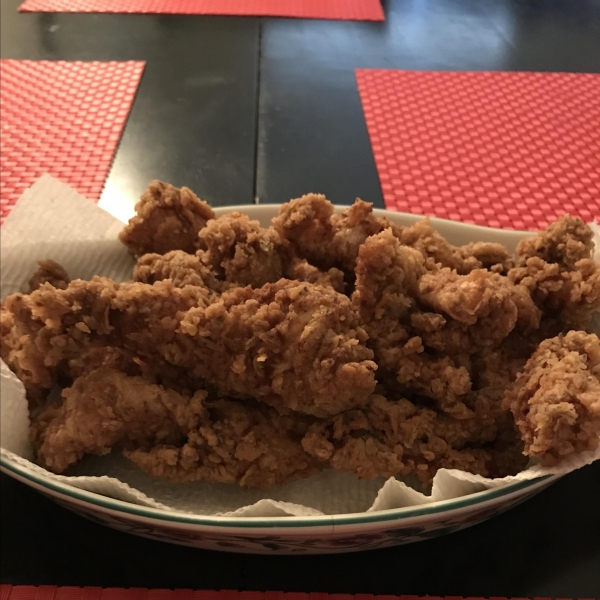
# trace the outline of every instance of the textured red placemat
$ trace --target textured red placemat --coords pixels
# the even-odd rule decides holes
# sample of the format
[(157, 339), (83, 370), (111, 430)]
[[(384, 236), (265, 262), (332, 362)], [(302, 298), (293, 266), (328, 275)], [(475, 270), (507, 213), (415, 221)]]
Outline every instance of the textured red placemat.
[[(231, 590), (215, 591), (195, 591), (187, 589), (168, 590), (164, 589), (130, 588), (67, 587), (47, 586), (12, 586), (4, 584), (0, 586), (0, 600), (484, 600), (483, 596), (467, 598), (459, 596), (420, 596), (408, 595), (394, 596), (390, 595), (303, 593), (266, 592), (240, 592)], [(489, 597), (489, 600), (511, 600), (505, 597)], [(534, 598), (529, 600), (551, 600), (548, 598)], [(594, 600), (591, 598), (580, 598), (577, 600)], [(528, 600), (525, 598), (516, 598), (512, 600)], [(566, 598), (559, 598), (555, 600), (573, 600)]]
[(20, 7), (20, 11), (61, 12), (142, 13), (213, 15), (259, 16), (354, 20), (384, 21), (384, 15), (380, 0), (26, 0)]
[(384, 197), (387, 208), (496, 227), (537, 230), (567, 212), (588, 221), (600, 218), (600, 75), (555, 73), (457, 72), (416, 72), (385, 70), (357, 70), (356, 77)]
[(12, 207), (24, 191), (42, 174), (49, 173), (95, 202), (99, 199), (144, 68), (144, 62), (77, 62), (0, 60), (0, 75), (0, 221), (4, 220)]

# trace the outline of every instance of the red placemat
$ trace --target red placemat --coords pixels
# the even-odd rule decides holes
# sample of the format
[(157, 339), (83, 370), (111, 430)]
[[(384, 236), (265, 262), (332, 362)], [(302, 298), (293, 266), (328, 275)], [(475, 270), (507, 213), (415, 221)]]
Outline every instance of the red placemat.
[(356, 70), (357, 82), (385, 201), (387, 208), (496, 227), (537, 230), (567, 212), (588, 221), (600, 218), (600, 75), (555, 73), (457, 72), (415, 72), (388, 70)]
[(61, 12), (141, 13), (215, 15), (258, 16), (380, 21), (384, 21), (384, 15), (380, 0), (27, 0), (19, 7), (20, 11)]
[[(0, 586), (0, 600), (484, 600), (483, 596), (466, 598), (459, 596), (427, 596), (403, 595), (399, 596), (385, 595), (359, 594), (292, 593), (276, 592), (240, 592), (231, 590), (215, 591), (195, 591), (187, 589), (168, 590), (164, 589), (131, 588), (69, 587), (45, 586), (12, 586), (4, 584)], [(516, 598), (512, 600), (551, 600), (548, 598)], [(505, 597), (495, 597), (489, 597), (489, 600), (511, 600)], [(591, 598), (580, 598), (577, 600), (594, 600)], [(562, 598), (556, 600), (574, 600), (567, 598)]]
[(42, 174), (47, 173), (66, 183), (91, 200), (99, 200), (117, 146), (143, 71), (145, 62), (79, 62), (0, 60), (0, 126), (0, 220), (4, 220), (22, 193)]

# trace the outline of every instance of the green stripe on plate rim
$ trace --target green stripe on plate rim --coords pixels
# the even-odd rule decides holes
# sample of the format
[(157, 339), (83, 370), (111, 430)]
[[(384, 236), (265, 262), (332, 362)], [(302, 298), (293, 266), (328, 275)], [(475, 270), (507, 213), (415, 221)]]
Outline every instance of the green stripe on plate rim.
[(406, 519), (464, 508), (512, 494), (551, 479), (557, 479), (561, 476), (548, 475), (533, 480), (510, 484), (505, 487), (477, 492), (468, 496), (437, 502), (430, 505), (387, 510), (374, 513), (362, 513), (357, 516), (348, 516), (328, 515), (309, 517), (278, 517), (274, 518), (262, 517), (251, 518), (196, 516), (183, 513), (169, 514), (161, 510), (137, 505), (45, 479), (0, 457), (0, 466), (43, 487), (84, 502), (117, 512), (126, 513), (140, 517), (176, 523), (228, 528), (273, 528), (280, 527), (291, 528), (314, 527), (333, 525), (363, 524)]

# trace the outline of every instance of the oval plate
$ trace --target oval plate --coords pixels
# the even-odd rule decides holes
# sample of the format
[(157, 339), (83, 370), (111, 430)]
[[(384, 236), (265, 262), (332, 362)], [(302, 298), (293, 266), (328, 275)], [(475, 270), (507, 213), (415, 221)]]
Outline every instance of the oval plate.
[[(338, 553), (380, 548), (419, 541), (460, 530), (492, 517), (524, 501), (557, 480), (559, 476), (551, 476), (480, 492), (459, 498), (420, 506), (374, 512), (313, 517), (245, 518), (200, 516), (139, 506), (59, 483), (32, 472), (3, 457), (0, 462), (1, 471), (51, 498), (64, 507), (84, 517), (119, 530), (154, 539), (206, 549), (247, 553), (278, 554), (309, 554)], [(460, 245), (475, 241), (499, 242), (513, 252), (519, 241), (532, 232), (493, 229), (432, 218), (431, 223), (451, 244)], [(217, 217), (237, 209), (267, 227), (278, 210), (278, 205), (248, 205), (214, 209)], [(383, 216), (400, 225), (410, 225), (424, 217), (417, 215), (374, 209), (375, 216)], [(337, 213), (348, 207), (336, 207)]]

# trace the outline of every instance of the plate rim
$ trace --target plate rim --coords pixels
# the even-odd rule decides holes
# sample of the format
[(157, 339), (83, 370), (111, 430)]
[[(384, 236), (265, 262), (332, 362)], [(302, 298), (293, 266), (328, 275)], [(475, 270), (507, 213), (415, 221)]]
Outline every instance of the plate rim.
[(72, 498), (78, 501), (105, 509), (143, 518), (187, 525), (207, 526), (226, 529), (236, 528), (263, 529), (272, 529), (278, 527), (296, 529), (333, 525), (367, 525), (390, 521), (400, 521), (463, 509), (482, 504), (516, 493), (545, 482), (548, 484), (557, 481), (562, 475), (548, 475), (525, 481), (512, 483), (496, 488), (484, 490), (456, 498), (436, 502), (426, 505), (414, 506), (370, 512), (304, 517), (289, 516), (273, 517), (237, 517), (198, 515), (143, 506), (50, 480), (34, 473), (4, 457), (0, 457), (0, 470), (10, 476), (14, 474), (45, 488)]

